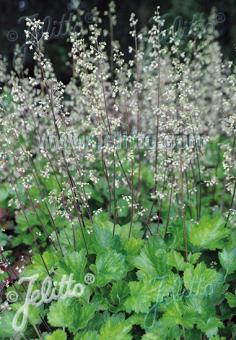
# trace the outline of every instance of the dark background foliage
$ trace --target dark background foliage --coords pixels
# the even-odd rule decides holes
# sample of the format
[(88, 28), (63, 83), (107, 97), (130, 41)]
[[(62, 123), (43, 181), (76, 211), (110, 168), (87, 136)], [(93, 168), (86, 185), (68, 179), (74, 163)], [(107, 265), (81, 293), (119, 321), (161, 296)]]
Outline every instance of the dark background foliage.
[[(54, 63), (58, 75), (61, 79), (66, 81), (69, 77), (70, 71), (66, 66), (68, 46), (66, 42), (65, 31), (65, 24), (60, 26), (61, 21), (65, 22), (70, 20), (74, 10), (74, 4), (79, 2), (79, 7), (86, 12), (82, 19), (86, 22), (92, 22), (91, 9), (96, 5), (100, 12), (104, 12), (107, 8), (108, 4), (108, 0), (6, 0), (0, 0), (0, 53), (6, 55), (11, 61), (16, 42), (22, 47), (24, 43), (24, 17), (34, 15), (39, 18), (45, 20), (51, 20), (49, 25), (51, 33), (54, 32), (55, 37), (50, 39), (50, 44), (48, 44), (48, 52)], [(165, 16), (168, 25), (173, 23), (179, 28), (183, 30), (187, 29), (191, 24), (192, 20), (207, 18), (212, 8), (215, 7), (218, 14), (219, 24), (218, 23), (219, 40), (223, 48), (223, 52), (227, 58), (235, 60), (236, 32), (236, 11), (235, 0), (186, 0), (162, 0), (158, 1), (150, 0), (130, 0), (126, 1), (116, 0), (118, 23), (115, 32), (115, 38), (119, 39), (124, 49), (127, 48), (129, 41), (129, 19), (131, 12), (135, 12), (139, 19), (140, 28), (148, 24), (155, 10), (157, 5), (161, 5), (161, 14)], [(26, 64), (30, 64), (30, 58), (25, 57)], [(58, 33), (61, 26), (62, 30)]]

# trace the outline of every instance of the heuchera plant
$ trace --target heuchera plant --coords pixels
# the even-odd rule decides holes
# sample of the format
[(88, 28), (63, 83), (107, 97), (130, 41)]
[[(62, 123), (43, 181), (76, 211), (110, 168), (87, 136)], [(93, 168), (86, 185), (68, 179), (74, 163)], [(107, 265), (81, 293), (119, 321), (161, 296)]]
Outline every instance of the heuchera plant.
[[(49, 36), (40, 20), (26, 19), (26, 42), (35, 62), (34, 74), (24, 69), (21, 54), (16, 51), (14, 69), (8, 74), (5, 60), (1, 58), (0, 173), (1, 177), (0, 190), (0, 266), (1, 290), (0, 335), (1, 339), (90, 340), (119, 340), (234, 339), (236, 335), (234, 323), (236, 307), (235, 283), (236, 259), (235, 206), (236, 183), (235, 142), (236, 122), (235, 105), (236, 81), (234, 64), (223, 60), (217, 40), (214, 12), (204, 27), (194, 24), (184, 38), (172, 27), (167, 30), (157, 8), (150, 28), (138, 32), (138, 21), (133, 13), (130, 19), (130, 31), (132, 44), (128, 49), (128, 61), (115, 38), (114, 31), (116, 23), (115, 8), (112, 2), (106, 15), (109, 22), (110, 32), (103, 29), (101, 17), (97, 10), (93, 10), (93, 23), (87, 27), (78, 19), (79, 32), (73, 32), (70, 37), (71, 51), (69, 56), (72, 75), (69, 83), (65, 85), (58, 81), (45, 51)], [(73, 296), (28, 306), (27, 322), (21, 330), (14, 328), (14, 317), (27, 300), (28, 282), (20, 283), (19, 279), (37, 276), (32, 291), (36, 299), (45, 279), (50, 277), (54, 293), (58, 293), (58, 283), (72, 274), (75, 284), (84, 285), (84, 293), (79, 297)]]

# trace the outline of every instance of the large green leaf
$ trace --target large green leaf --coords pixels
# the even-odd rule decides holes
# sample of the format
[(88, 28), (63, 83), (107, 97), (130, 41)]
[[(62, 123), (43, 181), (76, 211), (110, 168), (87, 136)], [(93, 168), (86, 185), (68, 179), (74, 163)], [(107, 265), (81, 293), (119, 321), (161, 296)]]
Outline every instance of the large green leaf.
[(88, 304), (82, 306), (78, 299), (73, 298), (73, 299), (60, 300), (52, 303), (50, 307), (48, 315), (47, 315), (50, 325), (54, 327), (68, 327), (72, 333), (76, 333), (77, 331), (86, 327), (88, 323), (94, 316), (96, 310), (96, 306), (92, 303)]
[(132, 269), (134, 268), (135, 259), (138, 255), (139, 254), (144, 242), (142, 239), (131, 238), (124, 241), (124, 249), (126, 254), (128, 265), (129, 263), (130, 269)]
[(184, 261), (184, 257), (179, 253), (175, 251), (172, 252), (167, 254), (167, 263), (171, 266), (175, 268), (179, 271), (183, 271), (187, 266), (188, 264)]
[(112, 229), (113, 225), (109, 227), (109, 222), (107, 221), (108, 225), (106, 227), (102, 226), (94, 225), (92, 236), (92, 240), (90, 248), (94, 253), (98, 254), (106, 252), (107, 249), (114, 249), (118, 251), (121, 250), (121, 244), (120, 240), (118, 236), (113, 236)]
[(160, 247), (164, 246), (160, 240), (156, 237), (151, 237), (145, 245), (141, 251), (139, 256), (135, 257), (134, 261), (134, 265), (139, 269), (138, 276), (140, 278), (155, 278), (160, 279), (167, 276), (171, 269), (171, 265), (168, 264), (167, 259), (167, 255), (166, 250)]
[(65, 332), (61, 330), (57, 330), (52, 333), (53, 334), (46, 335), (45, 340), (66, 340), (67, 338), (67, 336)]
[(54, 302), (50, 305), (49, 311), (47, 315), (48, 321), (51, 326), (56, 327), (69, 327), (73, 322), (74, 317), (73, 314), (73, 303), (72, 299), (67, 299), (65, 300), (61, 300)]
[(128, 268), (125, 258), (125, 256), (113, 250), (107, 249), (106, 253), (99, 254), (96, 259), (96, 263), (90, 266), (91, 269), (95, 275), (96, 280), (96, 284), (100, 287), (104, 287), (107, 283), (120, 280), (124, 278), (126, 276)]
[(233, 273), (236, 269), (236, 247), (232, 249), (225, 249), (220, 253), (219, 254), (219, 259), (222, 266), (226, 271), (228, 275), (229, 274)]
[(219, 318), (212, 316), (214, 317), (211, 317), (206, 320), (201, 320), (199, 321), (197, 327), (204, 333), (202, 334), (206, 334), (209, 339), (212, 335), (213, 336), (217, 335), (218, 331), (218, 329), (223, 327), (223, 324)]
[(3, 313), (1, 313), (0, 322), (0, 338), (3, 339), (7, 339), (14, 338), (15, 336), (15, 332), (12, 325), (12, 322), (15, 314), (11, 311), (6, 311)]
[(139, 281), (129, 282), (130, 295), (125, 302), (125, 307), (127, 312), (135, 311), (137, 313), (147, 313), (152, 303), (157, 302), (155, 303), (160, 303), (164, 297), (169, 295), (175, 285), (175, 276), (174, 274), (169, 277), (161, 280), (157, 280), (145, 278), (144, 280)]
[(229, 292), (225, 294), (225, 296), (230, 307), (232, 308), (236, 308), (236, 294), (233, 294)]
[(60, 268), (60, 274), (67, 275), (73, 274), (73, 278), (78, 282), (80, 283), (84, 283), (85, 272), (85, 268), (87, 263), (86, 253), (85, 249), (83, 249), (79, 251), (81, 252), (72, 252), (64, 257), (60, 262), (59, 264)]
[(90, 320), (92, 320), (95, 314), (96, 310), (96, 305), (91, 303), (82, 306), (78, 303), (73, 306), (74, 307), (72, 311), (73, 315), (74, 316), (73, 321), (69, 328), (71, 332), (76, 333), (77, 331), (85, 328)]
[(128, 281), (118, 281), (113, 284), (109, 299), (111, 304), (113, 305), (111, 309), (116, 312), (124, 310), (123, 304), (124, 304), (126, 298), (128, 297), (129, 293), (129, 288), (127, 282)]
[(78, 333), (74, 338), (74, 340), (99, 340), (99, 336), (97, 332), (95, 331), (87, 331), (89, 332)]
[(161, 324), (166, 326), (167, 327), (172, 327), (178, 325), (180, 325), (186, 328), (191, 329), (196, 322), (197, 320), (197, 314), (193, 311), (186, 310), (185, 307), (184, 302), (180, 300), (175, 301), (171, 300), (169, 304), (166, 307), (165, 311), (161, 320)]
[(58, 253), (54, 253), (47, 251), (42, 254), (42, 256), (38, 255), (33, 256), (32, 259), (32, 264), (26, 267), (21, 276), (26, 277), (32, 277), (30, 276), (38, 275), (39, 280), (44, 278), (48, 276), (48, 272), (51, 273), (51, 272), (55, 267), (57, 263), (59, 257)]
[(205, 264), (201, 262), (194, 268), (191, 264), (184, 272), (184, 285), (188, 290), (190, 295), (194, 294), (207, 297), (212, 295), (222, 288), (223, 284), (223, 280), (222, 275), (215, 270), (207, 268)]
[(208, 216), (201, 217), (200, 223), (191, 225), (189, 233), (189, 239), (192, 245), (201, 249), (208, 249), (212, 250), (224, 248), (224, 240), (229, 236), (230, 232), (225, 226), (225, 223), (222, 217), (216, 216), (212, 218)]
[(131, 340), (132, 338), (130, 334), (129, 334), (131, 330), (132, 326), (127, 320), (122, 319), (117, 315), (108, 319), (101, 329), (100, 334), (99, 340), (106, 340), (110, 339), (115, 340)]

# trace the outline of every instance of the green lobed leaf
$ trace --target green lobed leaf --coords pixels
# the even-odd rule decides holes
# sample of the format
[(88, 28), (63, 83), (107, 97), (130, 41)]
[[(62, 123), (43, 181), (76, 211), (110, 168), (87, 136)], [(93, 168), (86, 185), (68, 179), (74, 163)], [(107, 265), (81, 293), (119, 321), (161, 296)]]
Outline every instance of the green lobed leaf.
[(232, 249), (225, 249), (221, 252), (219, 254), (219, 259), (222, 266), (226, 271), (228, 275), (229, 274), (233, 273), (236, 269), (236, 247)]
[(106, 253), (99, 254), (96, 259), (96, 263), (91, 265), (90, 267), (94, 274), (95, 274), (96, 280), (96, 284), (100, 287), (104, 287), (107, 283), (120, 280), (124, 278), (127, 274), (128, 268), (126, 261), (125, 256), (119, 253), (118, 253), (114, 250), (107, 249)]
[(46, 335), (45, 340), (66, 340), (67, 338), (67, 336), (65, 332), (61, 330), (57, 330), (52, 333), (53, 334)]
[(129, 313), (134, 310), (137, 313), (147, 313), (152, 303), (158, 303), (162, 301), (164, 297), (169, 295), (176, 283), (175, 280), (176, 276), (174, 274), (169, 277), (158, 281), (153, 279), (146, 278), (140, 281), (129, 282), (130, 296), (126, 299), (125, 304), (126, 311)]
[(49, 311), (47, 316), (50, 325), (54, 327), (68, 327), (71, 332), (76, 333), (77, 331), (86, 327), (88, 323), (94, 316), (96, 310), (96, 306), (92, 303), (88, 304), (82, 306), (78, 299), (72, 298), (67, 299), (63, 300), (62, 299), (52, 303), (50, 306)]
[(171, 266), (167, 262), (167, 255), (166, 250), (162, 248), (160, 249), (161, 246), (164, 246), (160, 240), (156, 237), (151, 237), (145, 245), (141, 251), (139, 256), (135, 257), (134, 261), (134, 265), (139, 269), (138, 276), (140, 278), (161, 278), (166, 277), (171, 270)]
[(208, 216), (203, 216), (198, 224), (191, 225), (189, 233), (189, 239), (192, 245), (197, 247), (201, 249), (208, 249), (212, 250), (221, 249), (224, 247), (224, 240), (229, 236), (230, 232), (225, 226), (225, 222), (222, 217), (216, 216), (212, 218)]
[(177, 251), (173, 251), (173, 252), (167, 254), (167, 263), (171, 266), (175, 268), (179, 271), (183, 271), (187, 266), (188, 265), (184, 260), (183, 256), (179, 253)]
[(193, 294), (202, 295), (206, 297), (214, 293), (214, 289), (218, 287), (222, 287), (223, 283), (221, 274), (219, 274), (216, 270), (207, 268), (205, 264), (202, 262), (196, 265), (195, 269), (191, 264), (184, 272), (184, 282), (185, 286), (189, 291), (190, 294), (195, 293)]
[(236, 295), (229, 292), (225, 294), (225, 296), (230, 307), (232, 308), (236, 308)]
[(89, 332), (78, 333), (74, 338), (74, 340), (99, 340), (99, 336), (97, 332), (95, 331), (87, 331)]
[(110, 339), (115, 340), (131, 340), (132, 338), (130, 334), (129, 334), (131, 330), (132, 326), (127, 320), (124, 320), (124, 318), (119, 318), (119, 314), (109, 318), (106, 322), (101, 328), (99, 340), (106, 340)]

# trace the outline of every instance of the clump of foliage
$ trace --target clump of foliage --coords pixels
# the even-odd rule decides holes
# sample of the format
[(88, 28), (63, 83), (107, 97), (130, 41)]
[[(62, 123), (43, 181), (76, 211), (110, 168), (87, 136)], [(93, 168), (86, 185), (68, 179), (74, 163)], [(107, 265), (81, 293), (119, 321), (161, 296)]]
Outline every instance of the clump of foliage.
[[(35, 61), (34, 75), (22, 68), (19, 54), (15, 60), (15, 69), (7, 75), (5, 61), (1, 61), (2, 83), (0, 172), (2, 177), (0, 188), (0, 208), (8, 211), (7, 227), (0, 232), (2, 270), (0, 275), (5, 286), (0, 321), (0, 338), (10, 338), (18, 336), (23, 339), (87, 339), (91, 340), (124, 339), (231, 339), (236, 335), (233, 319), (235, 315), (236, 299), (234, 288), (236, 267), (235, 200), (236, 187), (235, 164), (235, 130), (236, 126), (235, 105), (235, 71), (232, 64), (223, 60), (216, 38), (213, 14), (206, 26), (200, 30), (193, 25), (187, 39), (181, 40), (173, 30), (162, 30), (163, 22), (157, 9), (150, 29), (138, 33), (135, 15), (131, 16), (130, 27), (133, 45), (129, 47), (130, 58), (127, 63), (112, 32), (116, 21), (113, 3), (107, 14), (110, 24), (110, 32), (102, 30), (100, 14), (94, 11), (94, 22), (88, 27), (80, 26), (80, 32), (70, 36), (73, 76), (66, 86), (56, 80), (51, 62), (46, 57), (44, 45), (48, 37), (40, 20), (26, 20), (26, 35), (27, 43)], [(34, 288), (38, 289), (49, 275), (55, 286), (65, 274), (72, 274), (77, 283), (83, 283), (87, 273), (94, 274), (95, 281), (86, 284), (85, 293), (79, 298), (69, 298), (31, 307), (28, 322), (19, 334), (12, 328), (12, 320), (16, 311), (24, 304), (27, 287), (17, 282), (18, 277), (39, 276)], [(6, 298), (13, 291), (17, 292), (18, 301), (9, 303)], [(14, 267), (20, 249), (23, 264)]]

